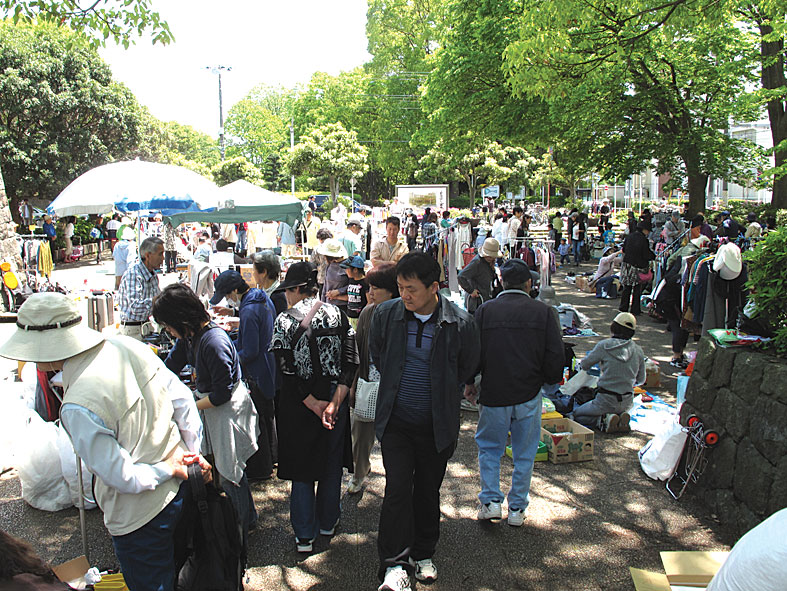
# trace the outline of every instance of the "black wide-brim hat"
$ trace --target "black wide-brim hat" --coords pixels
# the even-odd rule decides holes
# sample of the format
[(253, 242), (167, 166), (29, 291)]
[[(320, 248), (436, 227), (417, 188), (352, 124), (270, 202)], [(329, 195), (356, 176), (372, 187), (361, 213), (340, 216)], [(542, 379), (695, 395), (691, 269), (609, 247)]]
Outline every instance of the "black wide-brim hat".
[(310, 285), (316, 285), (317, 279), (317, 269), (313, 264), (307, 261), (293, 263), (287, 271), (284, 281), (280, 284), (278, 289), (288, 289), (301, 286)]

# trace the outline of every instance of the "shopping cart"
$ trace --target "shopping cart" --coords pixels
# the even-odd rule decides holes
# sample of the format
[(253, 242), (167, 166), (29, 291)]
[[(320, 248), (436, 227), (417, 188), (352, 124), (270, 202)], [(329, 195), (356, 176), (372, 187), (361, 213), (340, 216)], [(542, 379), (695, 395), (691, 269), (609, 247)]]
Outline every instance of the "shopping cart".
[[(674, 474), (666, 481), (666, 488), (675, 499), (679, 500), (690, 483), (696, 482), (708, 465), (707, 452), (719, 442), (719, 434), (715, 431), (706, 429), (704, 424), (696, 415), (690, 415), (687, 420), (685, 428), (688, 434), (684, 448)], [(679, 491), (673, 490), (680, 485)]]

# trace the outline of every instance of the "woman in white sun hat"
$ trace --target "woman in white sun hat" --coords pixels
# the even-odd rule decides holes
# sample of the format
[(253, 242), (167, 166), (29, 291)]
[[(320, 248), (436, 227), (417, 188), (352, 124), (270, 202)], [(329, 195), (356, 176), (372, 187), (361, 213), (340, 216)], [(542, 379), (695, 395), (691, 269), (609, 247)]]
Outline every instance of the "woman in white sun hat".
[(468, 312), (472, 314), (482, 303), (496, 297), (502, 290), (495, 267), (495, 260), (503, 256), (499, 241), (494, 238), (487, 238), (479, 249), (478, 255), (471, 260), (458, 275), (459, 284), (465, 292), (465, 306)]
[(131, 338), (120, 336), (107, 338), (85, 325), (74, 301), (60, 293), (40, 293), (32, 295), (18, 310), (17, 331), (0, 348), (0, 356), (35, 363), (40, 371), (62, 371), (65, 394), (60, 414), (62, 423), (72, 441), (75, 450), (96, 477), (94, 490), (129, 589), (171, 589), (174, 585), (174, 530), (181, 513), (187, 488), (182, 482), (188, 478), (187, 465), (198, 462), (206, 479), (210, 476), (210, 465), (197, 453), (202, 440), (202, 426), (191, 392), (146, 345)]
[(325, 257), (328, 264), (326, 268), (323, 287), (320, 299), (325, 302), (336, 306), (346, 313), (348, 302), (347, 290), (349, 283), (349, 279), (345, 271), (339, 264), (348, 258), (347, 251), (343, 243), (335, 238), (329, 238), (317, 247), (317, 252)]

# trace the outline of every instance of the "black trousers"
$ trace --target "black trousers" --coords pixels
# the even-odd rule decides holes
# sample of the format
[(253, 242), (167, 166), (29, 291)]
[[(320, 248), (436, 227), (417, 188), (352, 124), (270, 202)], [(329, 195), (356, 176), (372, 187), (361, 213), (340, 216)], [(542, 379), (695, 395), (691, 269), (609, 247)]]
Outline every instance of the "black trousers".
[(674, 354), (682, 354), (688, 342), (689, 334), (686, 330), (681, 328), (681, 323), (679, 319), (675, 318), (668, 318), (668, 324), (670, 328), (672, 340), (672, 350)]
[(168, 249), (165, 253), (165, 264), (166, 272), (169, 273), (176, 271), (177, 259), (177, 250), (169, 251)]
[(641, 308), (640, 301), (642, 289), (642, 283), (638, 283), (634, 286), (622, 286), (621, 301), (619, 310), (623, 312), (631, 312), (634, 316), (641, 314)]
[(445, 473), (448, 461), (453, 454), (456, 444), (441, 452), (436, 451), (432, 427), (420, 428), (392, 417), (381, 440), (381, 448), (386, 477), (385, 493), (382, 505), (378, 533), (378, 549), (380, 560), (379, 579), (383, 579), (386, 568), (399, 565), (411, 570), (408, 559), (421, 560), (433, 557), (440, 534), (440, 489)]
[(274, 465), (277, 461), (277, 453), (278, 449), (275, 419), (275, 407), (274, 400), (266, 398), (255, 383), (251, 383), (250, 395), (258, 414), (258, 422), (260, 430), (257, 442), (258, 450), (247, 460), (246, 472), (250, 480), (270, 478)]

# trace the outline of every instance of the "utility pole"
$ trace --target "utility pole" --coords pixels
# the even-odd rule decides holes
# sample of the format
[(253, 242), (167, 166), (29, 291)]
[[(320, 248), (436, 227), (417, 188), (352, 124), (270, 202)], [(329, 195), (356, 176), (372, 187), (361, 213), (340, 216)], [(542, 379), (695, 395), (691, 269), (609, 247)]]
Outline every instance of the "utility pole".
[[(290, 133), (290, 137), (291, 151), (294, 150), (294, 144), (295, 146), (294, 137), (294, 114), (291, 115)], [(295, 191), (295, 177), (294, 173), (291, 177), (291, 193), (294, 197)]]
[(210, 70), (213, 74), (217, 74), (218, 76), (219, 111), (220, 118), (219, 137), (219, 143), (221, 159), (223, 162), (225, 159), (225, 146), (224, 125), (223, 114), (222, 91), (222, 86), (221, 81), (222, 71), (230, 72), (233, 68), (231, 67), (219, 65), (217, 66), (206, 66), (206, 69)]

